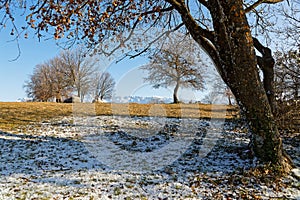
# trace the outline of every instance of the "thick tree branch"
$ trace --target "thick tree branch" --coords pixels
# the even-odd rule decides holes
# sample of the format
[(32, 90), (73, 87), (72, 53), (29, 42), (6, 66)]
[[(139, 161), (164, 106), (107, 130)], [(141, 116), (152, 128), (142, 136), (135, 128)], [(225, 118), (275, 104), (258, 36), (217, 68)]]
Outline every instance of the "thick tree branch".
[(253, 43), (255, 48), (262, 54), (262, 58), (267, 61), (271, 63), (270, 64), (274, 65), (275, 63), (275, 62), (272, 56), (272, 52), (271, 49), (262, 45), (257, 38), (253, 38)]
[(275, 108), (274, 79), (274, 69), (275, 61), (272, 55), (272, 53), (271, 49), (262, 45), (257, 38), (253, 38), (253, 42), (254, 46), (262, 55), (263, 56), (257, 56), (257, 63), (261, 70), (262, 70), (264, 78), (263, 81), (264, 88), (266, 92), (270, 106), (274, 114)]
[(122, 58), (118, 61), (118, 62), (125, 58), (129, 56), (130, 59), (137, 57), (148, 51), (152, 45), (162, 38), (164, 36), (168, 34), (177, 30), (185, 24), (182, 23), (180, 24), (174, 28), (175, 29), (169, 30), (164, 32), (158, 36), (152, 41), (150, 41), (144, 49), (137, 53), (132, 55), (128, 54), (127, 54)]
[[(165, 0), (168, 2), (172, 5), (175, 6), (174, 7), (180, 14), (184, 23), (187, 25), (187, 23), (191, 23), (191, 25), (193, 27), (189, 27), (192, 28), (197, 32), (202, 36), (206, 38), (211, 41), (215, 40), (214, 39), (214, 35), (213, 32), (205, 29), (201, 28), (195, 20), (191, 15), (187, 7), (183, 4), (179, 4), (177, 1), (173, 0)], [(190, 32), (191, 29), (188, 28)], [(174, 2), (174, 5), (173, 4)]]
[(197, 43), (203, 47), (207, 54), (211, 57), (215, 64), (218, 70), (221, 75), (223, 74), (221, 61), (218, 53), (215, 48), (214, 43), (214, 32), (201, 28), (199, 25), (191, 15), (190, 13), (184, 4), (184, 3), (180, 4), (178, 1), (174, 0), (165, 0), (168, 2), (178, 11), (182, 18), (182, 20), (191, 35)]

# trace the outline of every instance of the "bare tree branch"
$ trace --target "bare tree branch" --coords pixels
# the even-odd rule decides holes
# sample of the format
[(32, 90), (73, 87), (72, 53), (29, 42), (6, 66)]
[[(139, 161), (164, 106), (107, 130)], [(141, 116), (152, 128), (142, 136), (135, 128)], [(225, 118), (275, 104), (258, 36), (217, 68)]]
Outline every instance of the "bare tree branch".
[(169, 30), (164, 32), (158, 36), (153, 40), (149, 42), (145, 48), (143, 50), (136, 54), (130, 55), (131, 54), (126, 54), (127, 57), (128, 55), (130, 59), (137, 57), (148, 51), (152, 45), (158, 41), (164, 36), (176, 31), (185, 24), (182, 23), (180, 24), (174, 28), (175, 29)]
[(113, 55), (116, 51), (123, 47), (126, 42), (130, 40), (130, 39), (134, 33), (135, 29), (137, 26), (139, 22), (139, 20), (136, 20), (134, 23), (134, 24), (129, 34), (122, 42), (118, 44), (115, 48), (108, 52), (106, 51), (102, 48), (101, 47), (101, 51), (104, 55), (109, 56)]
[(247, 13), (253, 10), (257, 7), (262, 4), (274, 4), (285, 1), (283, 0), (259, 0), (257, 1), (245, 9), (246, 14)]

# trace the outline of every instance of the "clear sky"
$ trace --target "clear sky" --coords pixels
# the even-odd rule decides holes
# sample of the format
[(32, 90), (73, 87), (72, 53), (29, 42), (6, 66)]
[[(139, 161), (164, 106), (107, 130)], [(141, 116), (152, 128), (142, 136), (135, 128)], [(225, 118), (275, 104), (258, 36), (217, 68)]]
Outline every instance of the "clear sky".
[(54, 41), (46, 41), (40, 42), (36, 39), (21, 39), (19, 43), (21, 55), (17, 60), (13, 61), (18, 55), (18, 47), (16, 42), (10, 40), (13, 38), (5, 31), (1, 31), (0, 34), (0, 101), (15, 101), (20, 98), (26, 97), (25, 91), (23, 87), (25, 80), (28, 80), (29, 75), (33, 73), (33, 68), (38, 64), (43, 62), (55, 56), (59, 51), (58, 47), (55, 45)]

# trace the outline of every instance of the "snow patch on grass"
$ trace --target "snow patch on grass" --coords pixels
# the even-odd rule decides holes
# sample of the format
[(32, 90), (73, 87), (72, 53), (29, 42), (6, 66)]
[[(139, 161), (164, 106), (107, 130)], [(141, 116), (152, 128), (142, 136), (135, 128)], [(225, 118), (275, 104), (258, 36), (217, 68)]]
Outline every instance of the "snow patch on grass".
[[(248, 147), (249, 135), (235, 124), (226, 122), (222, 128), (213, 127), (211, 121), (190, 119), (183, 123), (180, 119), (168, 118), (162, 121), (148, 117), (129, 117), (100, 116), (96, 117), (66, 118), (48, 123), (29, 125), (24, 133), (15, 134), (0, 132), (0, 199), (158, 199), (258, 199), (283, 198), (300, 199), (299, 166), (289, 176), (285, 177), (277, 183), (267, 185), (250, 176), (245, 175), (247, 170), (258, 165), (258, 161), (253, 159)], [(130, 154), (140, 153), (141, 159), (146, 159), (149, 152), (157, 152), (157, 157), (163, 157), (159, 150), (179, 139), (187, 142), (182, 151), (170, 151), (166, 158), (170, 156), (174, 156), (171, 161), (160, 163), (151, 162), (152, 169), (140, 170), (131, 167), (127, 168), (120, 168), (121, 165), (134, 163)], [(120, 156), (109, 159), (115, 163), (109, 162), (101, 157), (97, 151), (99, 140), (103, 136), (110, 142), (107, 148), (114, 144), (114, 149), (119, 149)], [(299, 154), (299, 147), (287, 139), (285, 144), (289, 153)], [(299, 157), (291, 157), (299, 164)], [(126, 154), (120, 155), (124, 152), (129, 152), (127, 158)], [(108, 155), (103, 151), (101, 155)]]

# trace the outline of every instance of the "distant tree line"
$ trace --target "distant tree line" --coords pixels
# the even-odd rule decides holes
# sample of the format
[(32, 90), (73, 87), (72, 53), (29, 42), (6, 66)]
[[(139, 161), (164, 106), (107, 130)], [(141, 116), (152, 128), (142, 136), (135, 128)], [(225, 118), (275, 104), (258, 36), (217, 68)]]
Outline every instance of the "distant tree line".
[(106, 99), (111, 97), (115, 84), (115, 82), (112, 77), (108, 72), (101, 72), (96, 66), (97, 60), (86, 55), (83, 49), (79, 48), (73, 51), (69, 50), (63, 51), (57, 56), (43, 63), (36, 65), (33, 73), (25, 83), (24, 87), (26, 90), (27, 96), (31, 98), (35, 101), (51, 101), (62, 102), (64, 99), (74, 95), (79, 97), (82, 102), (87, 95), (91, 95), (95, 102), (96, 101)]

